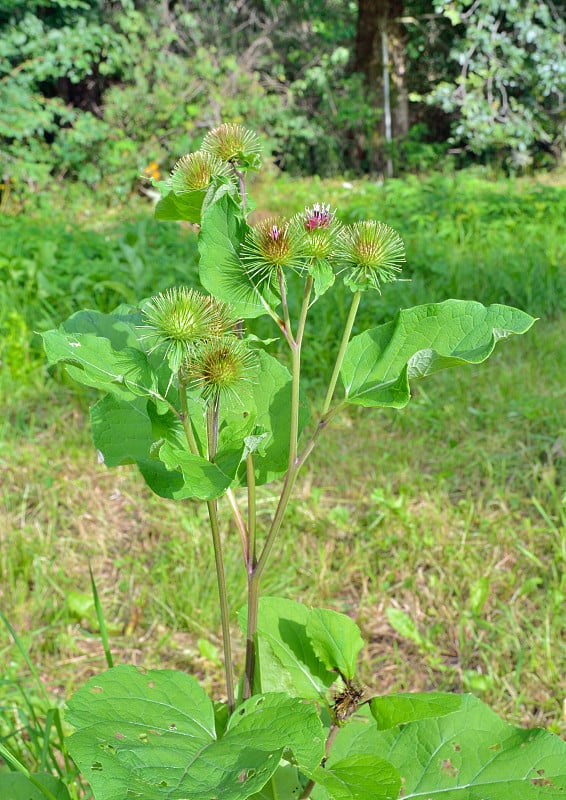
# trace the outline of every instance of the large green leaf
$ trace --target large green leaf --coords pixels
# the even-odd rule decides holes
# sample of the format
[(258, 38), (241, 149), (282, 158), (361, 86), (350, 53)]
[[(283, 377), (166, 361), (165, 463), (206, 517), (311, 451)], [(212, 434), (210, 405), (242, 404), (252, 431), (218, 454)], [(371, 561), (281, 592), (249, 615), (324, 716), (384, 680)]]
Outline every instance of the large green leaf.
[(369, 704), (371, 712), (376, 720), (378, 729), (384, 730), (421, 719), (437, 718), (456, 711), (462, 707), (464, 696), (448, 693), (430, 692), (432, 693), (403, 693), (374, 697)]
[(48, 774), (33, 774), (33, 781), (21, 773), (6, 772), (8, 773), (0, 773), (0, 797), (4, 800), (45, 800), (48, 796), (37, 784), (44, 788), (56, 800), (69, 800), (68, 790), (60, 780)]
[(89, 333), (109, 340), (113, 349), (118, 351), (128, 347), (142, 349), (143, 329), (143, 321), (141, 311), (136, 307), (125, 305), (121, 305), (112, 312), (107, 314), (94, 310), (84, 310), (74, 313), (59, 328), (66, 333), (78, 333), (85, 334)]
[(467, 363), (480, 363), (491, 354), (497, 341), (510, 335), (525, 333), (536, 320), (524, 312), (502, 305), (485, 306), (469, 301), (449, 300), (438, 304), (428, 304), (398, 311), (394, 320), (367, 331), (353, 338), (348, 345), (341, 372), (347, 402), (364, 406), (386, 406), (400, 408), (407, 404), (410, 398), (409, 380), (426, 376), (445, 368)]
[(303, 785), (299, 776), (299, 771), (295, 766), (282, 761), (270, 779), (257, 794), (252, 796), (252, 800), (281, 800), (284, 798), (299, 798), (303, 790)]
[(154, 440), (151, 421), (147, 411), (147, 398), (137, 397), (130, 401), (120, 401), (111, 395), (107, 395), (90, 408), (91, 431), (95, 446), (103, 456), (105, 464), (110, 467), (133, 463), (149, 458), (152, 445)]
[(159, 451), (159, 458), (164, 463), (168, 470), (175, 471), (179, 469), (183, 475), (184, 481), (183, 492), (188, 492), (189, 496), (204, 500), (220, 497), (233, 481), (240, 462), (244, 446), (243, 441), (239, 452), (231, 451), (224, 453), (219, 452), (216, 463), (212, 463), (206, 459), (188, 452), (186, 448), (177, 446), (169, 442), (164, 442)]
[(189, 191), (179, 192), (175, 193), (171, 188), (169, 191), (165, 191), (162, 197), (155, 206), (155, 219), (167, 221), (182, 220), (197, 224), (200, 223), (202, 206), (208, 189), (200, 189)]
[(113, 348), (109, 339), (88, 333), (67, 333), (61, 328), (42, 334), (45, 350), (50, 364), (64, 363), (70, 376), (78, 382), (109, 393), (120, 399), (130, 399), (137, 396), (145, 396), (158, 397), (158, 380), (145, 355), (141, 350), (128, 346), (118, 350)]
[[(254, 455), (254, 466), (256, 481), (258, 485), (267, 483), (282, 475), (288, 467), (288, 461), (291, 415), (290, 417), (292, 384), (290, 371), (275, 358), (261, 350), (257, 350), (259, 368), (256, 380), (250, 389), (256, 412), (255, 423), (257, 435), (266, 435), (261, 441), (260, 450)], [(309, 419), (309, 409), (302, 401), (299, 408), (299, 433), (303, 430)], [(245, 484), (245, 472), (243, 468), (239, 479)]]
[(188, 452), (185, 436), (180, 421), (172, 412), (158, 415), (152, 402), (144, 398), (136, 398), (131, 401), (121, 401), (108, 394), (92, 407), (90, 412), (93, 440), (108, 467), (131, 463), (136, 463), (148, 485), (158, 495), (172, 499), (196, 498), (206, 500), (221, 496), (233, 480), (240, 462), (244, 445), (242, 440), (239, 450), (230, 449), (219, 451), (217, 463), (211, 463), (205, 459)]
[(450, 800), (556, 800), (564, 798), (566, 789), (566, 743), (556, 736), (542, 730), (525, 730), (516, 728), (506, 723), (476, 698), (466, 694), (459, 710), (440, 717), (419, 719), (404, 725), (373, 734), (382, 756), (393, 764), (403, 777), (403, 799), (418, 798)]
[(240, 247), (249, 229), (236, 200), (226, 193), (204, 211), (198, 243), (200, 255), (199, 272), (202, 285), (214, 296), (231, 304), (237, 316), (243, 318), (253, 318), (266, 313), (265, 302), (274, 307), (278, 299), (265, 287), (258, 289), (250, 279), (240, 258)]
[(359, 754), (350, 756), (322, 767), (318, 767), (309, 775), (318, 784), (312, 794), (313, 800), (321, 800), (329, 797), (335, 800), (397, 800), (401, 786), (401, 781), (398, 771), (388, 762), (376, 756), (368, 754)]
[(226, 731), (220, 739), (215, 729), (213, 705), (196, 680), (184, 673), (168, 670), (152, 670), (144, 673), (131, 666), (120, 666), (92, 679), (74, 695), (69, 704), (67, 719), (77, 730), (68, 741), (71, 754), (93, 787), (96, 800), (121, 800), (126, 796), (140, 800), (208, 800), (221, 797), (225, 800), (241, 800), (260, 791), (277, 769), (283, 753), (307, 771), (314, 769), (324, 755), (324, 734), (315, 706), (281, 694), (253, 697), (240, 706), (230, 720)]
[[(327, 669), (315, 653), (307, 629), (310, 610), (302, 604), (288, 599), (273, 597), (262, 597), (259, 604), (257, 636), (257, 655), (255, 681), (255, 688), (260, 691), (287, 691), (291, 696), (309, 699), (319, 699), (325, 696), (327, 689), (337, 678), (337, 674)], [(245, 631), (247, 612), (246, 607), (239, 612), (240, 627)]]
[(312, 609), (309, 613), (306, 626), (307, 633), (316, 654), (328, 670), (338, 670), (345, 679), (351, 680), (355, 677), (358, 654), (364, 645), (358, 626), (350, 617), (328, 609)]

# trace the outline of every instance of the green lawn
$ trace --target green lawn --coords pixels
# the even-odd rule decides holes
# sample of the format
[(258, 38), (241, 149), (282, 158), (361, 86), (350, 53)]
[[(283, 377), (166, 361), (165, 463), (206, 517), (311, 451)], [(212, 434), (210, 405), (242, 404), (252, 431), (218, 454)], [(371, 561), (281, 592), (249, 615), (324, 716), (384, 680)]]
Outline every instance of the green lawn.
[[(272, 192), (257, 186), (258, 208), (275, 211), (326, 198), (340, 206), (347, 222), (371, 214), (397, 227), (408, 243), (407, 283), (399, 283), (361, 307), (359, 326), (380, 322), (400, 307), (452, 296), (517, 305), (541, 318), (527, 335), (500, 344), (487, 364), (443, 373), (417, 385), (409, 408), (396, 412), (354, 411), (337, 419), (306, 467), (263, 590), (335, 608), (355, 616), (369, 642), (361, 667), (361, 678), (375, 691), (443, 688), (475, 692), (511, 721), (547, 726), (564, 735), (563, 695), (566, 575), (566, 320), (566, 189), (529, 182), (489, 181), (464, 175), (366, 185), (318, 184), (313, 197), (306, 181), (278, 183)], [(19, 635), (51, 696), (60, 700), (105, 663), (87, 574), (90, 561), (105, 610), (115, 661), (185, 668), (219, 689), (219, 625), (211, 547), (202, 505), (165, 502), (153, 496), (131, 468), (109, 471), (98, 463), (89, 436), (86, 412), (94, 397), (46, 371), (35, 331), (55, 325), (82, 305), (108, 309), (179, 281), (195, 284), (196, 241), (192, 231), (150, 220), (151, 208), (138, 207), (109, 213), (94, 209), (92, 216), (65, 211), (1, 218), (0, 393), (0, 607)], [(347, 294), (342, 290), (315, 306), (307, 333), (307, 390), (315, 406), (347, 307)], [(0, 627), (0, 662), (8, 666), (0, 687), (0, 735), (10, 732), (23, 705), (17, 683), (35, 697), (34, 683), (22, 654)], [(222, 507), (229, 589), (236, 606), (245, 602), (245, 584), (237, 531)], [(274, 511), (274, 487), (261, 488), (260, 520)]]

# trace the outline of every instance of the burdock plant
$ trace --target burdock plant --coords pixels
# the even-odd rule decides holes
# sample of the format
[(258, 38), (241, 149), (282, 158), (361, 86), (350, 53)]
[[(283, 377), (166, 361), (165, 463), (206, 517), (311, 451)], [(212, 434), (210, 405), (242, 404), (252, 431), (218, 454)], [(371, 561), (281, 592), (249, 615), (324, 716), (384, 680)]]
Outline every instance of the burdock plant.
[[(261, 579), (269, 568), (298, 476), (333, 417), (354, 405), (372, 408), (401, 408), (410, 401), (410, 382), (449, 366), (485, 361), (499, 340), (528, 331), (534, 319), (508, 306), (454, 300), (399, 310), (392, 320), (352, 336), (358, 308), (366, 292), (382, 292), (401, 275), (406, 256), (400, 235), (381, 220), (341, 225), (338, 213), (320, 199), (287, 220), (272, 218), (250, 227), (247, 218), (246, 175), (260, 164), (258, 138), (241, 126), (225, 124), (206, 135), (201, 152), (180, 159), (170, 180), (158, 184), (162, 196), (155, 213), (161, 219), (182, 219), (199, 224), (200, 278), (205, 294), (175, 287), (137, 307), (120, 307), (113, 315), (82, 311), (43, 338), (50, 363), (64, 363), (72, 377), (105, 393), (91, 411), (93, 439), (108, 466), (136, 462), (147, 484), (160, 496), (180, 501), (199, 499), (207, 503), (214, 549), (224, 647), (225, 695), (212, 702), (194, 677), (182, 672), (119, 666), (93, 678), (70, 699), (66, 722), (76, 728), (67, 745), (91, 785), (96, 800), (245, 800), (328, 799), (445, 798), (449, 800), (562, 797), (566, 786), (566, 744), (550, 734), (511, 728), (474, 697), (439, 693), (364, 697), (357, 678), (357, 659), (364, 642), (354, 620), (330, 610), (310, 608), (289, 599), (261, 597)], [(333, 286), (336, 292), (351, 292), (352, 303), (323, 396), (305, 399), (300, 357), (312, 304)], [(217, 506), (226, 500), (239, 533), (248, 590), (246, 606), (238, 612), (245, 652), (241, 664), (234, 661), (231, 646), (233, 614), (224, 579), (224, 551), (237, 558), (231, 541), (221, 535)], [(288, 367), (252, 334), (253, 319), (267, 314), (289, 355)], [(257, 486), (270, 482), (278, 500), (271, 518), (257, 514)], [(287, 294), (301, 286), (295, 315)]]

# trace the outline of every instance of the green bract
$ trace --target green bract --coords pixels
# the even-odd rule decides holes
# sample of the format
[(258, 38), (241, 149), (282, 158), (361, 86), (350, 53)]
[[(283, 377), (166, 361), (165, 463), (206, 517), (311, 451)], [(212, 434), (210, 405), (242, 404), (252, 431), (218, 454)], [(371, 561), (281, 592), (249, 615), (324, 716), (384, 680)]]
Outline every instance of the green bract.
[[(501, 339), (527, 332), (535, 320), (527, 314), (511, 307), (456, 300), (399, 310), (392, 320), (351, 337), (364, 291), (396, 280), (405, 258), (401, 236), (384, 222), (359, 222), (344, 229), (328, 204), (318, 203), (288, 221), (268, 217), (253, 228), (248, 223), (244, 170), (259, 166), (258, 137), (238, 125), (221, 125), (205, 137), (201, 152), (180, 158), (155, 210), (161, 219), (182, 219), (199, 224), (200, 278), (210, 297), (184, 287), (173, 288), (134, 307), (122, 307), (111, 315), (82, 311), (42, 337), (50, 364), (62, 364), (73, 379), (104, 393), (90, 411), (94, 441), (108, 467), (135, 463), (153, 492), (172, 500), (201, 499), (207, 503), (217, 576), (224, 648), (225, 699), (215, 705), (192, 676), (169, 670), (142, 671), (123, 665), (91, 679), (70, 701), (67, 722), (75, 727), (68, 749), (93, 788), (95, 800), (246, 800), (300, 800), (394, 800), (398, 797), (442, 800), (559, 800), (566, 789), (566, 743), (546, 732), (513, 729), (473, 697), (436, 693), (368, 698), (358, 680), (357, 663), (364, 642), (354, 619), (331, 610), (309, 608), (288, 598), (260, 597), (260, 585), (282, 525), (297, 477), (333, 417), (349, 405), (398, 409), (409, 403), (411, 382), (448, 367), (485, 361)], [(309, 307), (334, 284), (335, 266), (353, 296), (324, 399), (307, 398), (301, 383), (301, 348), (309, 325)], [(232, 617), (224, 574), (224, 552), (237, 538), (243, 553), (242, 567), (247, 583), (247, 605), (238, 615), (245, 642), (245, 660), (236, 685), (231, 644)], [(289, 353), (289, 368), (243, 323), (266, 314)], [(281, 477), (277, 501), (257, 515), (256, 488)], [(238, 536), (221, 536), (218, 501), (226, 497)], [(28, 777), (8, 787), (17, 800), (35, 799), (40, 788)]]

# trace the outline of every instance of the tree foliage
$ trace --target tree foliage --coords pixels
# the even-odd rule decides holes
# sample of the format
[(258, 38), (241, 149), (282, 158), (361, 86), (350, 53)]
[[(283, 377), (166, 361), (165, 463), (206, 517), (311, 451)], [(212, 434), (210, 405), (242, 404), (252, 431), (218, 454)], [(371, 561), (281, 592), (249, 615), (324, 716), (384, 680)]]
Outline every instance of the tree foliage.
[[(379, 162), (374, 153), (385, 151), (380, 122), (383, 116), (381, 34), (384, 25), (390, 42), (394, 146), (392, 153), (397, 169), (431, 168), (450, 144), (472, 158), (496, 157), (518, 167), (559, 157), (564, 143), (564, 89), (566, 74), (564, 3), (509, 0), (407, 0), (388, 3), (389, 15), (372, 21), (384, 4), (349, 0), (170, 0), (159, 4), (130, 0), (0, 0), (0, 149), (3, 179), (39, 187), (64, 176), (95, 185), (107, 180), (123, 195), (130, 191), (137, 175), (168, 171), (178, 156), (199, 146), (204, 131), (222, 121), (247, 122), (263, 132), (276, 165), (287, 171), (309, 173), (366, 172)], [(371, 36), (362, 38), (359, 31), (370, 30)]]

